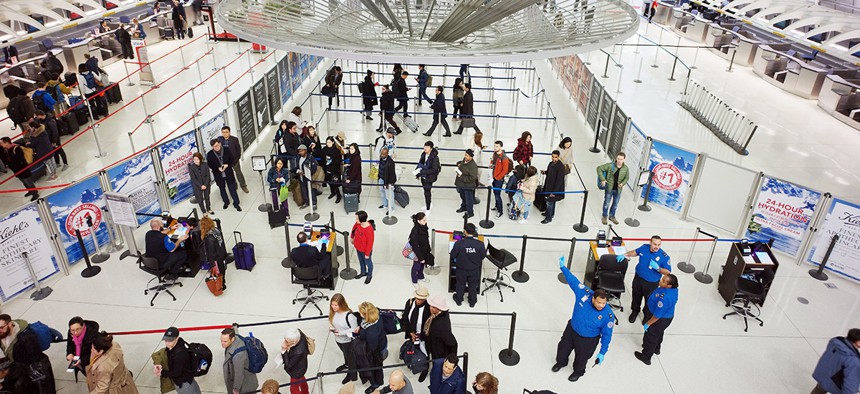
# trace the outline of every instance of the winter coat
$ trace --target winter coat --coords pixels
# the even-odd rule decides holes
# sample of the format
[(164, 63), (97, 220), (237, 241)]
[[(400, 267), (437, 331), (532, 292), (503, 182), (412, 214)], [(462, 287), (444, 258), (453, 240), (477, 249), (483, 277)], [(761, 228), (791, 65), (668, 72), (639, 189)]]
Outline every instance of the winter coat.
[(478, 168), (476, 163), (473, 159), (467, 162), (463, 161), (458, 162), (457, 166), (461, 174), (455, 178), (455, 186), (462, 189), (473, 189), (477, 188), (478, 178)]
[[(80, 365), (81, 369), (86, 370), (86, 368), (90, 363), (92, 345), (98, 334), (99, 328), (99, 324), (94, 321), (84, 320), (84, 326), (86, 327), (80, 353)], [(66, 354), (75, 356), (76, 348), (71, 333), (69, 330), (66, 337), (67, 339)]]
[[(206, 161), (209, 168), (212, 172), (217, 184), (221, 184), (225, 181), (229, 184), (235, 183), (235, 176), (233, 168), (229, 163), (233, 162), (233, 158), (229, 150), (222, 147), (221, 151), (222, 155), (222, 159), (218, 160), (218, 156), (214, 150), (209, 151), (206, 156), (207, 160)], [(228, 164), (228, 166), (223, 173), (219, 170), (222, 164)]]
[(624, 163), (621, 168), (617, 168), (614, 161), (598, 166), (596, 170), (599, 182), (606, 181), (607, 183), (606, 188), (612, 191), (612, 187), (611, 183), (614, 182), (614, 174), (617, 169), (619, 171), (618, 178), (618, 183), (620, 184), (619, 191), (626, 184), (629, 178), (629, 167)]
[(572, 147), (570, 148), (559, 148), (560, 156), (559, 154), (559, 159), (566, 167), (573, 168), (574, 164), (573, 156)]
[[(401, 322), (406, 339), (410, 341), (410, 333), (415, 333), (419, 334), (419, 337), (423, 337), (422, 328), (431, 315), (430, 310), (429, 303), (425, 301), (421, 306), (415, 304), (415, 298), (409, 298), (405, 304), (401, 318)], [(423, 313), (420, 321), (416, 321), (412, 319), (412, 313), (418, 309), (423, 309)], [(416, 313), (416, 320), (418, 315)]]
[(510, 164), (506, 155), (504, 152), (500, 155), (494, 152), (491, 165), (492, 169), (492, 175), (494, 180), (503, 180), (507, 174), (511, 172), (514, 168), (509, 168)]
[(379, 180), (382, 180), (385, 186), (389, 186), (395, 184), (397, 181), (395, 170), (395, 163), (390, 155), (385, 158), (381, 160), (379, 165), (378, 174)]
[[(162, 348), (152, 354), (151, 357), (154, 365), (162, 365), (163, 370), (167, 370), (168, 368), (167, 348)], [(168, 393), (175, 390), (175, 385), (170, 377), (162, 376), (159, 378), (160, 384), (160, 389), (161, 393)]]
[(415, 224), (413, 227), (409, 236), (409, 242), (416, 257), (419, 261), (423, 261), (429, 265), (433, 265), (434, 256), (432, 255), (432, 251), (429, 240), (429, 231), (427, 225)]
[(362, 324), (357, 336), (365, 342), (368, 355), (381, 355), (382, 351), (388, 347), (387, 336), (380, 320), (374, 323), (369, 325)]
[[(308, 153), (315, 158), (323, 158), (322, 149), (323, 145), (318, 134), (312, 137), (308, 134), (306, 134), (300, 138), (300, 142), (305, 145), (308, 149)], [(310, 148), (313, 143), (314, 147)]]
[(88, 366), (86, 379), (88, 388), (91, 394), (137, 394), (138, 390), (134, 382), (131, 374), (124, 364), (123, 352), (118, 343), (114, 342), (110, 349), (95, 360)]
[(459, 86), (454, 86), (452, 90), (452, 95), (453, 105), (458, 107), (462, 106), (462, 103), (464, 95), (465, 94), (463, 89)]
[(33, 118), (35, 111), (35, 107), (31, 98), (24, 94), (12, 98), (7, 106), (7, 113), (12, 121), (16, 124), (22, 124)]
[(323, 148), (323, 168), (327, 174), (338, 175), (342, 174), (342, 161), (343, 156), (341, 153), (339, 148), (335, 145), (331, 147), (327, 147), (327, 146)]
[(308, 368), (308, 348), (306, 336), (302, 333), (300, 333), (300, 339), (298, 343), (290, 348), (287, 352), (281, 353), (282, 357), (284, 369), (290, 377), (296, 379), (304, 377)]
[(422, 152), (419, 162), (418, 167), (420, 170), (418, 177), (423, 181), (432, 183), (436, 181), (441, 170), (441, 164), (438, 157), (438, 150), (434, 147), (429, 154)]
[(211, 174), (208, 165), (204, 160), (198, 167), (192, 160), (188, 165), (190, 179), (195, 196), (199, 193), (202, 193), (201, 186), (205, 186), (210, 187), (212, 182)]
[(29, 165), (26, 161), (23, 150), (19, 145), (14, 144), (10, 149), (2, 149), (3, 161), (10, 169), (14, 171), (19, 179), (29, 178), (32, 174), (29, 168), (25, 170)]
[(6, 377), (0, 385), (0, 393), (5, 394), (33, 394), (33, 383), (29, 376), (25, 367), (15, 363), (13, 363)]
[(553, 162), (551, 161), (548, 166), (546, 172), (546, 176), (543, 189), (545, 193), (559, 192), (551, 196), (548, 193), (545, 200), (549, 201), (558, 201), (564, 199), (565, 179), (564, 166), (560, 161)]
[(26, 367), (31, 381), (32, 381), (31, 392), (33, 394), (56, 394), (56, 385), (51, 363), (49, 358), (42, 353), (42, 357), (37, 361), (32, 363)]
[(472, 93), (470, 89), (469, 91), (465, 93), (462, 99), (462, 104), (460, 114), (468, 116), (474, 115), (474, 101)]
[(222, 148), (229, 150), (232, 160), (229, 162), (224, 162), (233, 167), (240, 161), (242, 152), (241, 144), (238, 138), (234, 136), (229, 136), (229, 141), (225, 140), (223, 136), (217, 137), (218, 141), (222, 144)]
[(43, 120), (36, 120), (45, 127), (45, 131), (51, 144), (59, 146), (61, 142), (60, 141), (60, 137), (56, 119), (49, 115)]
[(222, 369), (227, 394), (237, 390), (241, 393), (249, 393), (255, 391), (258, 387), (258, 380), (256, 374), (252, 373), (247, 370), (249, 364), (248, 353), (246, 350), (238, 351), (238, 349), (244, 345), (243, 341), (235, 337), (233, 343), (225, 349), (224, 353), (225, 359)]
[(535, 175), (530, 177), (527, 177), (521, 181), (519, 190), (521, 190), (523, 195), (524, 199), (530, 202), (534, 202), (535, 199), (539, 175)]
[[(24, 320), (18, 319), (13, 320), (17, 330), (17, 333), (10, 333), (10, 335), (15, 334), (15, 337), (9, 342), (8, 346), (4, 346), (2, 342), (0, 342), (0, 350), (2, 350), (5, 356), (9, 358), (14, 361), (13, 351), (14, 347), (17, 343), (17, 335), (24, 331), (28, 326), (28, 322)], [(14, 168), (11, 169), (15, 170)]]
[(458, 351), (458, 343), (452, 332), (450, 318), (447, 311), (441, 311), (432, 321), (429, 328), (425, 333), (426, 348), (429, 354), (430, 359), (444, 358), (450, 355), (456, 355)]
[(25, 136), (28, 145), (34, 152), (34, 161), (38, 159), (46, 156), (53, 150), (50, 139), (45, 129), (45, 125), (39, 125), (39, 128), (31, 129)]
[(391, 91), (393, 92), (395, 98), (399, 100), (408, 99), (407, 87), (405, 79), (401, 78), (396, 78), (393, 83), (391, 87)]
[(378, 96), (375, 90), (375, 84), (370, 76), (365, 76), (364, 82), (360, 91), (363, 97), (363, 102), (365, 107), (370, 108), (378, 104)]
[(461, 368), (457, 366), (451, 376), (446, 379), (443, 379), (443, 364), (446, 360), (434, 360), (432, 369), (430, 375), (430, 392), (433, 394), (457, 394), (466, 393), (466, 378)]
[(447, 118), (447, 111), (445, 97), (444, 93), (440, 93), (436, 95), (434, 102), (431, 104), (431, 108), (435, 114), (436, 113), (440, 114), (442, 118)]
[(860, 351), (856, 348), (844, 337), (835, 337), (830, 340), (813, 373), (813, 377), (821, 388), (829, 393), (840, 394), (856, 394), (860, 388)]
[(395, 101), (395, 94), (391, 91), (386, 91), (381, 94), (380, 103), (380, 110), (389, 113), (393, 113), (395, 106), (394, 99)]
[(279, 170), (274, 166), (269, 168), (267, 175), (267, 182), (269, 183), (269, 187), (278, 189), (283, 185), (276, 179), (281, 178), (285, 179), (284, 180), (284, 184), (288, 183), (290, 179), (289, 172), (287, 167), (283, 167)]
[(346, 179), (350, 181), (349, 184), (344, 184), (344, 191), (352, 193), (360, 192), (362, 183), (362, 177), (361, 158), (360, 154), (357, 153), (349, 156), (349, 165), (345, 168), (346, 172)]
[(527, 142), (521, 138), (517, 140), (518, 142), (513, 154), (513, 160), (519, 163), (519, 162), (530, 163), (533, 157), (533, 145), (530, 140)]
[(298, 147), (301, 143), (298, 133), (294, 134), (288, 131), (287, 131), (282, 135), (285, 154), (294, 156), (298, 156)]

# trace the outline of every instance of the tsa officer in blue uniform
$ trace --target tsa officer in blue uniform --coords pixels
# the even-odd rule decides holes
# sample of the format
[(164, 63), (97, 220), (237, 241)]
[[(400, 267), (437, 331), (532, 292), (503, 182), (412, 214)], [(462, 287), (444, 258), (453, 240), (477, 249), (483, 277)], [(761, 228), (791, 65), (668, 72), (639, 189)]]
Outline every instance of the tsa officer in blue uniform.
[(651, 358), (653, 354), (660, 354), (660, 350), (665, 330), (671, 323), (673, 319), (675, 307), (678, 299), (678, 281), (676, 276), (672, 274), (663, 275), (658, 283), (658, 288), (651, 293), (647, 300), (644, 315), (645, 322), (643, 326), (645, 332), (643, 336), (643, 348), (642, 352), (634, 352), (635, 357), (647, 365), (651, 364)]
[(468, 286), (468, 300), (470, 307), (474, 307), (477, 301), (478, 288), (480, 284), (481, 270), (483, 260), (487, 257), (487, 253), (484, 243), (477, 238), (478, 234), (476, 227), (473, 223), (466, 223), (464, 227), (464, 232), (465, 236), (453, 244), (450, 254), (451, 259), (456, 262), (455, 285), (455, 293), (453, 299), (459, 307), (462, 303), (464, 298), (464, 293)]
[(647, 298), (657, 287), (662, 276), (671, 273), (670, 257), (660, 247), (662, 243), (662, 239), (658, 234), (651, 237), (649, 244), (644, 244), (637, 248), (617, 257), (620, 262), (626, 257), (640, 256), (638, 262), (635, 268), (635, 275), (632, 284), (632, 291), (631, 314), (629, 318), (630, 323), (634, 322), (641, 309), (642, 300)]
[(567, 324), (557, 349), (556, 362), (552, 368), (552, 372), (557, 372), (568, 364), (570, 352), (574, 351), (573, 372), (568, 378), (569, 381), (574, 382), (584, 375), (588, 361), (595, 351), (599, 341), (602, 345), (596, 359), (596, 363), (602, 363), (611, 341), (615, 321), (615, 317), (610, 308), (606, 307), (607, 301), (607, 294), (602, 290), (593, 291), (581, 283), (564, 265), (563, 256), (560, 260), (560, 267), (570, 287), (574, 291), (576, 298), (571, 318)]

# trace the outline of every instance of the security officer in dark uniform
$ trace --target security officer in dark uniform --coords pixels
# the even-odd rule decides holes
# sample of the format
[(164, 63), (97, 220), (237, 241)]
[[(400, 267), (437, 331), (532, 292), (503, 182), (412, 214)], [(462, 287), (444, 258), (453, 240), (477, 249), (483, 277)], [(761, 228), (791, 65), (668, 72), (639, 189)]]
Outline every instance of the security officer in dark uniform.
[(478, 234), (475, 225), (471, 223), (466, 223), (464, 227), (464, 232), (466, 236), (454, 243), (450, 254), (452, 261), (456, 262), (456, 276), (455, 293), (453, 297), (455, 302), (459, 306), (462, 304), (464, 292), (467, 286), (469, 292), (468, 299), (470, 307), (474, 307), (477, 301), (477, 296), (480, 280), (482, 263), (487, 253), (484, 243), (476, 238)]
[(639, 260), (635, 268), (635, 275), (632, 284), (632, 291), (631, 314), (629, 318), (630, 323), (634, 322), (641, 309), (642, 300), (647, 298), (657, 287), (662, 276), (671, 273), (670, 257), (660, 247), (662, 243), (662, 238), (658, 235), (653, 235), (650, 240), (650, 244), (644, 244), (637, 248), (617, 257), (620, 262), (626, 257), (639, 256)]
[(645, 322), (643, 326), (645, 332), (643, 336), (643, 348), (642, 352), (634, 351), (634, 356), (645, 364), (650, 366), (652, 354), (660, 354), (661, 345), (666, 328), (671, 324), (674, 315), (674, 311), (678, 298), (678, 280), (676, 276), (672, 274), (662, 276), (658, 284), (659, 287), (651, 293), (647, 300), (644, 312), (644, 316)]
[(561, 270), (576, 297), (572, 315), (565, 329), (557, 348), (556, 362), (551, 369), (556, 373), (568, 364), (570, 352), (574, 351), (573, 372), (568, 378), (569, 381), (574, 382), (584, 375), (588, 361), (596, 349), (600, 340), (601, 348), (596, 360), (597, 365), (603, 362), (611, 340), (615, 321), (615, 317), (610, 308), (606, 307), (607, 301), (607, 294), (602, 290), (593, 291), (581, 283), (564, 265), (564, 257), (559, 260)]

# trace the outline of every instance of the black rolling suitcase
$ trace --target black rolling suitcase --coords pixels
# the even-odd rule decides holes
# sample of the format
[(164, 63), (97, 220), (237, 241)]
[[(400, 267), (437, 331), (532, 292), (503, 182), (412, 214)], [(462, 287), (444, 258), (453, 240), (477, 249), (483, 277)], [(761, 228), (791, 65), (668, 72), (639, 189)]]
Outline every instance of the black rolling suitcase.
[(58, 124), (63, 122), (66, 126), (65, 130), (70, 136), (75, 134), (80, 130), (80, 126), (75, 115), (71, 111), (58, 118), (57, 119)]
[(547, 194), (543, 194), (544, 190), (543, 186), (541, 185), (537, 187), (536, 192), (535, 199), (532, 205), (541, 212), (546, 211), (547, 205), (546, 198)]
[(273, 229), (277, 227), (283, 226), (287, 218), (287, 213), (285, 209), (280, 209), (276, 211), (274, 206), (267, 210), (268, 218), (268, 222), (271, 228)]
[(117, 83), (112, 83), (111, 87), (107, 91), (105, 95), (109, 104), (119, 103), (123, 101), (120, 85)]

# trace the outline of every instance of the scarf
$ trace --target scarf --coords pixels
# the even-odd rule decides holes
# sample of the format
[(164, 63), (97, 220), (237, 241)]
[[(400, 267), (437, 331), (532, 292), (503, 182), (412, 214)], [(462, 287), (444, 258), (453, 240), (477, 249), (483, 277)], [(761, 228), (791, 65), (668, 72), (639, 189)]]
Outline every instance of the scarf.
[(81, 355), (81, 351), (84, 338), (86, 334), (86, 325), (83, 325), (83, 327), (79, 336), (72, 336), (72, 339), (75, 346), (75, 353), (76, 357)]
[(441, 312), (438, 314), (431, 314), (431, 315), (425, 323), (423, 328), (423, 332), (425, 336), (429, 336), (429, 333), (430, 327), (433, 321)]

